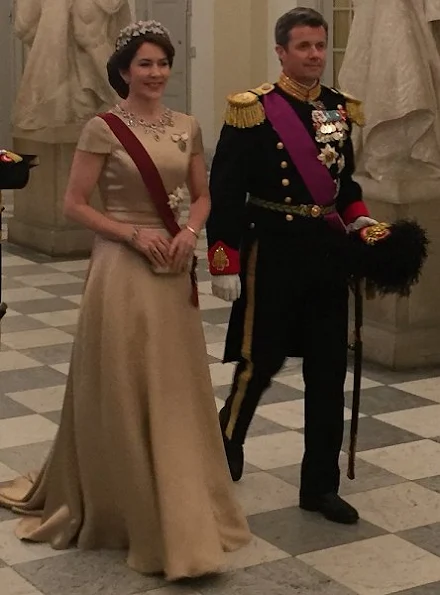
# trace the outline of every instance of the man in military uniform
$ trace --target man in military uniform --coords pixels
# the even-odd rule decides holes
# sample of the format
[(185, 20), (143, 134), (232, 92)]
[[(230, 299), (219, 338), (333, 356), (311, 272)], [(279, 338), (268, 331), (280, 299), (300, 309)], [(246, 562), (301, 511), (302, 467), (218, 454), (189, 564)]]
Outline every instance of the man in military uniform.
[(343, 435), (344, 386), (347, 364), (348, 308), (348, 268), (345, 248), (348, 231), (372, 224), (358, 184), (353, 181), (354, 159), (350, 136), (353, 122), (362, 124), (360, 103), (319, 83), (325, 66), (328, 27), (321, 15), (312, 9), (298, 7), (282, 16), (276, 24), (276, 49), (283, 72), (275, 85), (267, 83), (258, 88), (228, 97), (226, 118), (211, 168), (212, 212), (207, 224), (210, 269), (214, 296), (234, 302), (228, 330), (224, 362), (238, 361), (230, 395), (219, 415), (231, 477), (237, 482), (243, 473), (243, 446), (248, 429), (262, 394), (289, 356), (303, 357), (303, 373), (305, 385), (305, 450), (301, 473), (300, 507), (319, 512), (332, 521), (349, 524), (358, 521), (358, 512), (338, 496), (340, 474), (338, 462)]

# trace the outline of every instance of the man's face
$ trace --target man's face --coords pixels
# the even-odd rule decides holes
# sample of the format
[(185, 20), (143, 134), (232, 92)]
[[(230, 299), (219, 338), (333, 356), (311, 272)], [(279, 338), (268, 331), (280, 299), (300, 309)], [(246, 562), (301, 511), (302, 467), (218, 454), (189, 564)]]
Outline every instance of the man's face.
[(276, 50), (281, 62), (286, 75), (300, 83), (306, 85), (312, 85), (316, 80), (321, 78), (326, 64), (327, 44), (327, 35), (324, 27), (320, 27), (299, 26), (291, 29), (290, 34), (290, 39), (287, 47), (276, 46)]

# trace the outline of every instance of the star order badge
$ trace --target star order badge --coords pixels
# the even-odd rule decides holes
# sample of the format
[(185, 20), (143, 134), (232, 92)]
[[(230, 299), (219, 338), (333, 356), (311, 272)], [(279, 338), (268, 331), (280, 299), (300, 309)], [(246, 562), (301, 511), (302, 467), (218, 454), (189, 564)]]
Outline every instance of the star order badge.
[(328, 144), (321, 150), (321, 151), (318, 157), (322, 164), (329, 168), (337, 162), (339, 155), (335, 148)]

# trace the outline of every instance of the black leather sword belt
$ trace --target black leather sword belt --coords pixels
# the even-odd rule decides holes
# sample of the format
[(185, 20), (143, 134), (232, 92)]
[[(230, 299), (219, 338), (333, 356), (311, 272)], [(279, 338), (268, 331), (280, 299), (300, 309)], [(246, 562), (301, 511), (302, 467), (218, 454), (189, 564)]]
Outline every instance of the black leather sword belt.
[(267, 201), (250, 195), (248, 202), (249, 204), (273, 211), (280, 212), (292, 215), (298, 215), (304, 217), (310, 217), (317, 218), (336, 212), (336, 205), (326, 206), (322, 206), (314, 204), (304, 204), (296, 205), (276, 203), (271, 201)]

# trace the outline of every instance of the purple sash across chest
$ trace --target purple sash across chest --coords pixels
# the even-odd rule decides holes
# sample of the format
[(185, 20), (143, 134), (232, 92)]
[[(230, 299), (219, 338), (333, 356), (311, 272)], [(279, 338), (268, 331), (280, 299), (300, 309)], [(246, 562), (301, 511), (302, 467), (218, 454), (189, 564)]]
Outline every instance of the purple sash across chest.
[[(290, 104), (275, 91), (264, 96), (263, 101), (267, 118), (283, 143), (293, 163), (296, 167), (310, 193), (313, 200), (318, 206), (331, 206), (334, 202), (336, 191), (335, 182), (326, 166), (318, 160), (319, 152), (310, 134), (297, 114)], [(325, 215), (325, 218), (332, 227), (345, 232), (345, 226), (339, 214), (335, 212)]]

